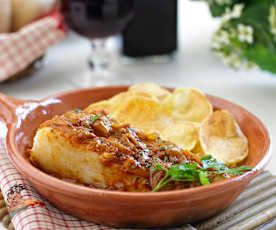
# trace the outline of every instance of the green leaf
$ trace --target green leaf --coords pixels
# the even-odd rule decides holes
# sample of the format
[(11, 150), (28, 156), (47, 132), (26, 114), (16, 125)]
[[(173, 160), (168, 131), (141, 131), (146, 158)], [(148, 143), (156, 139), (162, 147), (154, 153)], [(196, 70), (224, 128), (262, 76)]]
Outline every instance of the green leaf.
[(273, 73), (276, 73), (276, 52), (273, 52), (269, 51), (268, 47), (263, 44), (257, 43), (249, 49), (244, 50), (243, 52), (243, 56), (249, 61), (256, 63), (261, 69), (269, 71)]
[(228, 169), (224, 163), (222, 162), (217, 161), (216, 159), (211, 157), (212, 156), (206, 156), (201, 159), (201, 164), (202, 162), (203, 167), (205, 170), (214, 169), (219, 173), (223, 173)]
[(223, 51), (225, 54), (233, 52), (234, 47), (241, 47), (239, 54), (241, 58), (246, 60), (257, 65), (260, 69), (276, 73), (276, 43), (272, 34), (270, 30), (270, 24), (268, 18), (270, 11), (270, 6), (275, 4), (275, 0), (251, 0), (247, 1), (243, 0), (236, 0), (232, 1), (230, 5), (220, 5), (215, 2), (210, 0), (209, 3), (210, 9), (213, 16), (221, 16), (227, 7), (232, 7), (238, 3), (243, 3), (245, 6), (242, 13), (241, 17), (232, 20), (226, 24), (224, 24), (226, 30), (231, 30), (231, 28), (237, 28), (238, 24), (242, 24), (253, 27), (254, 33), (254, 44), (245, 44), (241, 42), (242, 46), (238, 45), (239, 41), (235, 42), (236, 41), (231, 40), (231, 46), (229, 52), (227, 49)]
[(210, 155), (205, 155), (207, 156), (203, 156), (201, 159), (201, 161), (209, 160), (213, 157)]
[(154, 170), (153, 168), (153, 172), (155, 172), (159, 170), (163, 170), (163, 171), (167, 172), (168, 170), (160, 165), (161, 164), (156, 164)]
[(209, 5), (210, 11), (213, 17), (219, 17), (223, 15), (225, 11), (226, 7), (225, 9), (225, 6), (221, 6), (216, 4), (211, 4)]
[(198, 166), (194, 163), (186, 163), (182, 164), (172, 165), (168, 172), (168, 175), (171, 176), (172, 179), (178, 181), (193, 181), (197, 180), (198, 177), (196, 169), (197, 167)]
[(269, 11), (271, 5), (274, 4), (274, 0), (252, 0), (247, 3), (243, 13), (240, 18), (233, 20), (233, 25), (242, 24), (248, 25), (252, 26), (254, 30), (254, 34), (255, 44), (263, 44), (267, 47), (270, 52), (276, 52), (276, 45), (273, 40), (273, 37), (270, 32), (269, 27), (270, 27), (268, 19)]
[(159, 164), (155, 165), (153, 172), (155, 172), (158, 170), (164, 171), (165, 173), (164, 177), (161, 179), (157, 185), (152, 191), (155, 192), (159, 190), (163, 187), (169, 183), (173, 181), (182, 182), (192, 182), (199, 181), (201, 185), (206, 185), (210, 183), (208, 175), (213, 174), (220, 174), (239, 175), (246, 171), (253, 169), (247, 166), (242, 166), (235, 168), (230, 169), (223, 163), (210, 156), (206, 156), (202, 158), (201, 157), (201, 161), (203, 168), (199, 168), (196, 163), (185, 163), (172, 165), (168, 170)]
[(98, 115), (93, 115), (93, 116), (90, 121), (92, 123), (94, 123), (96, 120), (100, 118), (100, 116)]
[(201, 185), (205, 185), (210, 184), (209, 178), (208, 177), (208, 173), (206, 172), (201, 172), (203, 171), (199, 172), (199, 177), (200, 183)]
[(246, 171), (248, 171), (252, 170), (252, 167), (244, 166), (239, 166), (241, 167), (231, 168), (233, 169), (228, 169), (227, 173), (233, 175), (240, 175), (242, 174)]
[(232, 8), (235, 4), (239, 3), (243, 3), (246, 1), (242, 0), (232, 0), (230, 4), (224, 4), (220, 5), (215, 2), (216, 1), (211, 1), (211, 3), (209, 3), (209, 8), (211, 13), (213, 17), (219, 17), (223, 15), (225, 12), (227, 7), (228, 8)]
[(165, 172), (166, 172), (165, 176), (161, 179), (157, 185), (152, 191), (155, 192), (159, 190), (167, 184), (172, 181), (197, 181), (198, 179), (197, 165), (194, 163), (186, 163), (182, 164), (172, 165), (170, 169), (168, 170), (158, 164), (156, 165), (154, 170), (152, 171), (154, 172), (157, 170), (161, 170)]

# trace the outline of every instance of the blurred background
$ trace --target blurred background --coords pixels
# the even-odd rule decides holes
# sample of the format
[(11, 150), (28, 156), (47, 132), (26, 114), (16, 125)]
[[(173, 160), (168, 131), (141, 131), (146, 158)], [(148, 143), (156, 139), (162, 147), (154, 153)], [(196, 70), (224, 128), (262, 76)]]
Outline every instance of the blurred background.
[[(91, 87), (99, 85), (122, 84), (132, 84), (140, 82), (153, 82), (161, 85), (175, 87), (193, 87), (198, 88), (207, 93), (227, 99), (241, 105), (258, 116), (267, 126), (273, 136), (276, 136), (276, 78), (273, 72), (276, 65), (274, 54), (275, 41), (273, 37), (273, 23), (276, 17), (273, 8), (274, 1), (189, 1), (179, 0), (176, 7), (176, 1), (150, 1), (153, 5), (147, 7), (140, 5), (140, 17), (132, 7), (137, 7), (134, 2), (130, 1), (128, 6), (116, 6), (122, 8), (122, 18), (112, 14), (119, 9), (105, 8), (107, 14), (113, 23), (116, 17), (116, 24), (97, 24), (98, 17), (92, 24), (86, 24), (88, 19), (80, 17), (82, 8), (81, 1), (75, 0), (77, 6), (73, 6), (76, 21), (72, 20), (72, 12), (68, 9), (62, 9), (68, 26), (72, 28), (68, 32), (67, 36), (59, 14), (54, 7), (40, 14), (50, 16), (58, 20), (58, 28), (64, 34), (56, 37), (56, 42), (51, 42), (49, 46), (41, 48), (38, 57), (44, 57), (42, 61), (36, 62), (37, 71), (24, 73), (22, 77), (0, 83), (0, 92), (15, 97), (25, 99), (39, 99), (66, 90), (82, 87)], [(2, 68), (4, 60), (15, 58), (19, 55), (14, 51), (13, 57), (6, 57), (0, 51), (0, 68)], [(25, 38), (32, 29), (30, 23), (28, 28), (19, 26)], [(274, 155), (269, 168), (276, 175), (276, 159)], [(257, 50), (262, 46), (270, 48), (269, 54), (265, 54), (265, 50)], [(264, 25), (259, 15), (263, 15), (268, 20)], [(229, 49), (236, 52), (230, 56), (240, 60), (229, 59), (230, 53)], [(5, 37), (0, 34), (0, 48)], [(242, 3), (251, 2), (252, 6), (238, 5)], [(134, 48), (142, 48), (140, 44), (147, 44), (142, 51)], [(242, 63), (246, 68), (237, 68), (238, 63)], [(40, 40), (39, 36), (31, 42), (35, 46), (36, 40)], [(263, 2), (254, 9), (256, 2)], [(34, 26), (46, 28), (46, 26), (36, 24)], [(271, 29), (269, 34), (265, 26)], [(211, 5), (212, 17), (208, 3)], [(106, 2), (112, 5), (112, 0)], [(266, 3), (272, 4), (267, 8)], [(49, 21), (49, 28), (53, 25)], [(51, 34), (50, 30), (44, 34)], [(247, 67), (254, 67), (248, 71)], [(160, 39), (153, 38), (158, 35)], [(157, 52), (160, 47), (160, 53)]]

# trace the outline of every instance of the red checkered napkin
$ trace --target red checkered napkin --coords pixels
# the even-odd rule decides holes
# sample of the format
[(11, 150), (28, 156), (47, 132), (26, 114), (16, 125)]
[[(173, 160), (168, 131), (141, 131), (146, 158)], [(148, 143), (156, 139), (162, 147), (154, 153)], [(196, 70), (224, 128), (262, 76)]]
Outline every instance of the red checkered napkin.
[[(5, 125), (0, 121), (0, 187), (6, 202), (9, 206), (9, 211), (16, 230), (115, 230), (115, 228), (107, 227), (84, 221), (64, 213), (53, 206), (46, 200), (42, 198), (23, 176), (19, 174), (9, 160), (5, 143), (6, 129)], [(189, 225), (186, 225), (178, 228), (174, 228), (174, 230), (190, 230), (195, 229)], [(22, 208), (23, 203), (29, 204)], [(18, 204), (21, 204), (21, 208), (18, 208)]]
[(66, 31), (62, 27), (62, 18), (59, 12), (55, 10), (55, 12), (48, 16), (34, 22), (24, 27), (19, 31), (15, 33), (0, 34), (0, 82), (5, 80), (17, 73), (23, 70), (30, 64), (38, 58), (42, 56), (45, 52), (48, 47), (54, 44), (58, 41), (65, 37)]

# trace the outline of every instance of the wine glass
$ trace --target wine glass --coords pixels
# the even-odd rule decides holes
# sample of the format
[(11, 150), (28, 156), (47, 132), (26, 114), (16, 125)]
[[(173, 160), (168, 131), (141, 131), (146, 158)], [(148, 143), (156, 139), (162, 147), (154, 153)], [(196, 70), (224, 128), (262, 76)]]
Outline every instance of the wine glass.
[(118, 83), (117, 82), (121, 76), (118, 59), (118, 56), (108, 50), (106, 46), (107, 39), (121, 32), (132, 18), (134, 13), (134, 0), (61, 0), (62, 5), (61, 8), (65, 21), (69, 28), (81, 35), (91, 40), (92, 47), (92, 51), (88, 61), (90, 69), (90, 73), (79, 77), (77, 79), (73, 79), (74, 83), (79, 87), (85, 87)]

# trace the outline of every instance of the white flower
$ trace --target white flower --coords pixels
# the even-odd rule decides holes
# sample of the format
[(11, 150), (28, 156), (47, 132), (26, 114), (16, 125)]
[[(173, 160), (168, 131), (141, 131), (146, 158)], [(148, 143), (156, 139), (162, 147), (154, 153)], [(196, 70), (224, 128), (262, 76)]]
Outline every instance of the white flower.
[(230, 54), (226, 54), (225, 52), (218, 50), (214, 50), (215, 55), (219, 57), (223, 63), (227, 66), (237, 69), (246, 68), (244, 69), (250, 70), (257, 67), (258, 66), (254, 63), (246, 60), (243, 60), (239, 54), (235, 52), (231, 52)]
[(224, 64), (237, 69), (242, 67), (242, 64), (240, 56), (239, 56), (236, 54), (229, 54), (231, 55), (224, 56), (222, 59), (222, 60)]
[(230, 5), (232, 2), (232, 0), (215, 0), (215, 2), (219, 5)]
[(232, 13), (230, 8), (228, 7), (227, 7), (224, 14), (222, 16), (222, 23), (226, 22), (230, 20), (231, 20), (232, 16)]
[(232, 12), (232, 18), (238, 18), (242, 15), (243, 7), (244, 9), (244, 4), (235, 4), (233, 9)]
[(274, 39), (276, 42), (276, 6), (272, 5), (271, 5), (270, 9), (270, 13), (268, 18), (270, 25), (270, 32), (274, 35)]
[(241, 58), (241, 55), (240, 50), (233, 50), (229, 53), (224, 52), (226, 51), (221, 50), (217, 50), (213, 49), (214, 54), (227, 66), (237, 69), (246, 68), (244, 69), (250, 70), (258, 66), (254, 63)]
[(213, 50), (214, 53), (221, 59), (226, 55), (221, 51), (217, 50)]
[(242, 42), (246, 42), (250, 44), (254, 43), (253, 42), (253, 28), (250, 26), (246, 26), (242, 24), (238, 24), (238, 39)]
[(254, 62), (250, 62), (248, 61), (244, 63), (244, 67), (249, 70), (250, 70), (257, 67), (257, 66)]
[(213, 4), (214, 0), (204, 0), (209, 4)]
[(211, 48), (214, 49), (220, 49), (221, 48), (221, 44), (220, 43), (216, 41), (212, 41)]
[(233, 8), (233, 10), (231, 10), (231, 9), (227, 7), (224, 14), (222, 16), (222, 23), (224, 23), (232, 19), (238, 18), (242, 15), (243, 7), (244, 9), (244, 4), (235, 4)]
[(228, 31), (222, 30), (218, 30), (220, 31), (217, 31), (214, 35), (212, 39), (212, 48), (217, 49), (219, 49), (225, 46), (230, 44), (229, 35)]

